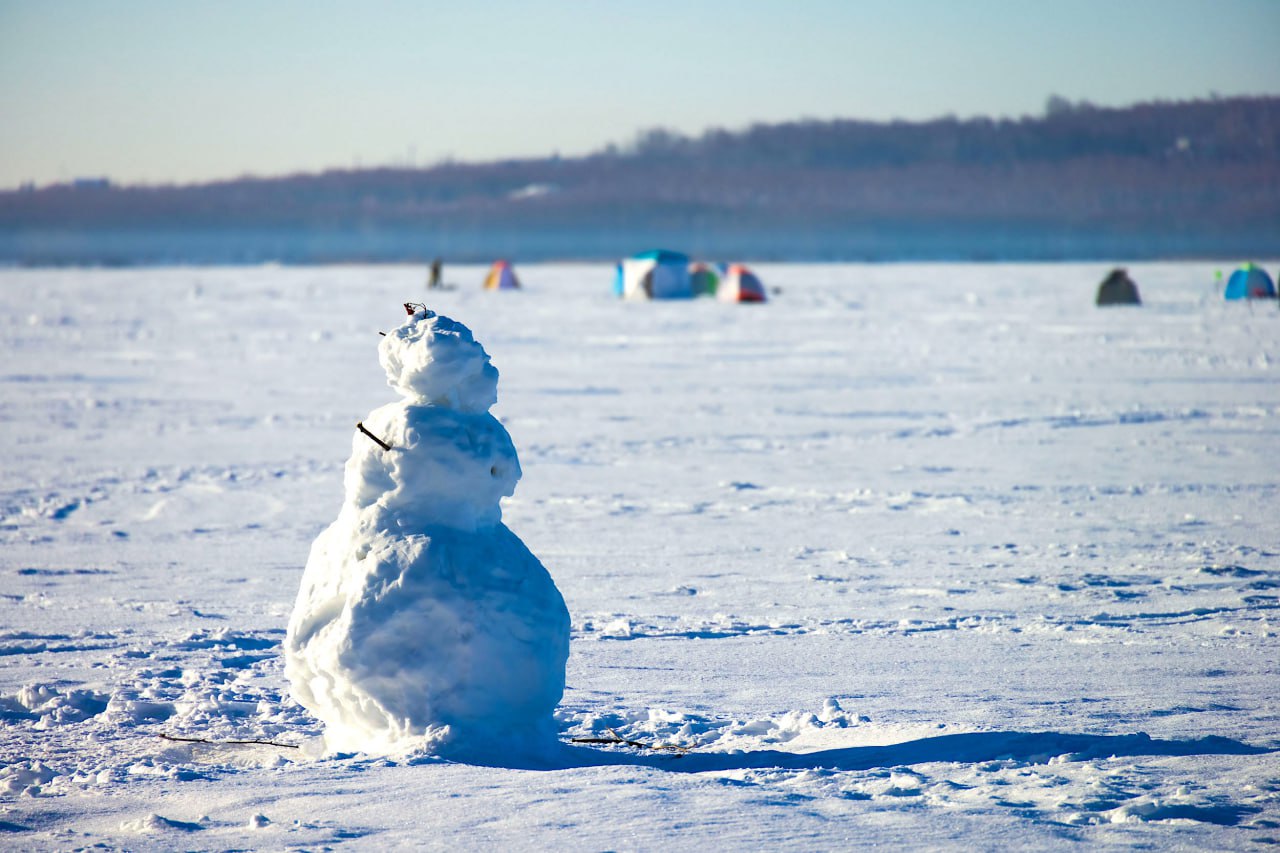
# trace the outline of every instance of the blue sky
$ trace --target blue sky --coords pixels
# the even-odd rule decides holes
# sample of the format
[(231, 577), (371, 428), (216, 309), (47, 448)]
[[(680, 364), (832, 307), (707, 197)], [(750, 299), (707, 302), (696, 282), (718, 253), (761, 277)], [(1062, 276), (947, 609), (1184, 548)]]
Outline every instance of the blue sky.
[(639, 129), (662, 126), (688, 133), (798, 118), (924, 119), (946, 114), (1008, 116), (1040, 114), (1050, 93), (1104, 105), (1237, 94), (1280, 94), (1280, 0), (1079, 0), (1054, 4), (1024, 0), (792, 0), (647, 0), (643, 2), (497, 2), (479, 3), (222, 0), (0, 0), (0, 188), (99, 175), (126, 182), (167, 183), (345, 167), (582, 153), (631, 139)]

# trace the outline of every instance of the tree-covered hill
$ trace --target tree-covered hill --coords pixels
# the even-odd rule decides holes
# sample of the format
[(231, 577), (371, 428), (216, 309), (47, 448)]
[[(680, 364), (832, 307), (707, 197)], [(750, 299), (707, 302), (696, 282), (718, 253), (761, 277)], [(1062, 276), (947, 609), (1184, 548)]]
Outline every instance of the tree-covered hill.
[(1280, 255), (1280, 96), (1097, 108), (1052, 97), (1043, 116), (1017, 119), (945, 118), (925, 122), (801, 121), (684, 136), (655, 128), (588, 156), (353, 170), (175, 186), (123, 186), (86, 182), (0, 193), (0, 259), (18, 263), (78, 262), (420, 260), (441, 254), (454, 259), (609, 257), (660, 243), (705, 256), (797, 259), (1162, 257)]

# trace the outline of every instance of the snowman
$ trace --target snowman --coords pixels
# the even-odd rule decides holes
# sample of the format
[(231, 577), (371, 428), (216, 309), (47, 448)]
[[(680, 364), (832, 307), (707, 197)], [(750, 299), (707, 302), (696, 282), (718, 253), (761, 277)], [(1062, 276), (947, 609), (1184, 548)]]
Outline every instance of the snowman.
[(285, 639), (285, 670), (294, 697), (325, 724), (324, 746), (327, 751), (383, 754), (421, 751), (458, 758), (548, 754), (557, 744), (552, 713), (563, 694), (570, 621), (563, 598), (543, 565), (501, 521), (500, 499), (512, 494), (522, 472), (509, 434), (488, 409), (495, 403), (498, 372), (467, 326), (419, 306), (406, 304), (410, 317), (380, 341), (379, 360), (402, 399), (374, 410), (358, 426), (344, 476), (345, 498), (337, 519), (317, 537), (311, 549)]

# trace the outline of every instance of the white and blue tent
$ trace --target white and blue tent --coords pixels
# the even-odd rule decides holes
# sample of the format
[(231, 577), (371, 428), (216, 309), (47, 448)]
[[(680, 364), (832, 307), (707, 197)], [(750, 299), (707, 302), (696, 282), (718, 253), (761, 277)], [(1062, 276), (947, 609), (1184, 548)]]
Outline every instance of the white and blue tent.
[(633, 300), (691, 298), (693, 294), (689, 271), (689, 258), (681, 253), (664, 250), (653, 250), (634, 255), (619, 262), (617, 266), (614, 285), (615, 293), (624, 299)]

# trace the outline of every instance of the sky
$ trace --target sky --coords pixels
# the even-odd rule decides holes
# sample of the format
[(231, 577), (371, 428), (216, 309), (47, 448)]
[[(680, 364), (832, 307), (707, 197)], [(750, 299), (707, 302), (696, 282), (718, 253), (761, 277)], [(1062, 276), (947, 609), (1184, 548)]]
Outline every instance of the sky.
[(1050, 94), (1107, 106), (1219, 96), (1280, 94), (1280, 0), (1072, 0), (1050, 3), (1015, 0), (682, 0), (452, 3), (308, 0), (0, 0), (0, 190), (98, 176), (124, 183), (182, 183), (346, 168), (581, 154), (632, 140), (640, 130), (663, 127), (684, 133), (798, 119), (921, 120), (945, 115), (1011, 117), (1042, 114)]

